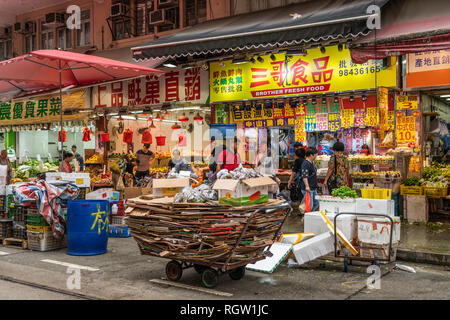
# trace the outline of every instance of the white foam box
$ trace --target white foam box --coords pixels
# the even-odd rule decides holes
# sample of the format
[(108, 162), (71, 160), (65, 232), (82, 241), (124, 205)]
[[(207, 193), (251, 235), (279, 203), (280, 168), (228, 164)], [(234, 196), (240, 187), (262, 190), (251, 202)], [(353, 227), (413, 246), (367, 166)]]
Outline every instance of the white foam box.
[[(291, 251), (293, 246), (292, 244), (276, 242), (272, 244), (269, 251), (272, 253), (272, 257), (264, 257), (266, 258), (255, 263), (246, 265), (246, 269), (254, 271), (262, 272), (267, 273), (272, 273), (277, 267), (288, 255)], [(263, 250), (265, 251), (269, 248), (268, 246)]]
[(388, 215), (394, 217), (395, 215), (394, 200), (372, 199), (364, 199), (360, 198), (356, 200), (356, 209), (357, 213), (376, 214), (381, 214)]
[[(391, 224), (389, 219), (385, 218), (365, 217), (357, 216), (357, 234), (359, 242), (369, 243), (382, 245), (389, 244), (391, 231)], [(401, 223), (400, 217), (393, 217), (394, 223), (392, 239), (393, 243), (400, 241)]]
[(90, 174), (88, 173), (62, 173), (62, 176), (63, 180), (69, 181), (76, 185), (78, 186), (76, 187), (82, 187), (87, 188), (85, 187), (90, 187)]
[(86, 200), (100, 200), (117, 201), (119, 200), (120, 194), (119, 192), (115, 191), (111, 188), (103, 188), (86, 194)]
[(319, 202), (319, 211), (324, 211), (322, 212), (326, 213), (325, 211), (331, 212), (335, 212), (337, 207), (340, 213), (341, 212), (346, 212), (355, 213), (356, 211), (356, 200), (351, 198), (347, 199), (342, 199), (337, 197), (327, 196), (320, 196), (316, 198)]
[(64, 174), (63, 172), (47, 172), (45, 175), (47, 183), (49, 181), (64, 180), (63, 178)]
[[(327, 227), (322, 218), (319, 212), (309, 212), (304, 214), (304, 232), (307, 233), (311, 232), (317, 235), (325, 233), (330, 231)], [(337, 225), (340, 230), (344, 233), (345, 237), (351, 241), (355, 238), (357, 230), (356, 217), (355, 215), (340, 215), (337, 219)], [(324, 212), (329, 220), (334, 226), (334, 221), (335, 213), (326, 213)]]
[(301, 242), (293, 246), (294, 255), (297, 261), (300, 265), (319, 258), (324, 256), (334, 251), (334, 235), (330, 232), (326, 232), (307, 240)]

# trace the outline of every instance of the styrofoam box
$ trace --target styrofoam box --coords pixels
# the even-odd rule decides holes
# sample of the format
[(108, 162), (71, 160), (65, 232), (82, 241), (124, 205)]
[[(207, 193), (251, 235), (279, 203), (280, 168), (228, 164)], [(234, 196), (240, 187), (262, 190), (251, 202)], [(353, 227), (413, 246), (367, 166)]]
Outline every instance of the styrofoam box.
[(364, 199), (360, 198), (356, 200), (356, 213), (377, 214), (382, 214), (387, 215), (395, 217), (394, 200), (372, 199)]
[[(359, 216), (357, 219), (358, 230), (357, 233), (359, 242), (378, 244), (382, 245), (389, 244), (390, 238), (391, 227), (389, 219), (385, 218), (367, 217), (363, 217)], [(392, 239), (393, 243), (401, 241), (400, 240), (401, 224), (400, 217), (393, 217), (394, 223), (393, 235)]]
[[(304, 214), (304, 233), (311, 232), (317, 235), (322, 234), (330, 231), (324, 222), (319, 212), (309, 212)], [(337, 225), (340, 230), (344, 233), (345, 237), (351, 241), (356, 235), (356, 216), (352, 215), (340, 215), (337, 219)], [(326, 213), (324, 212), (329, 220), (334, 226), (334, 221), (335, 213)]]
[(73, 183), (79, 187), (90, 187), (90, 174), (88, 173), (63, 173), (63, 180), (71, 181)]
[(355, 213), (356, 211), (356, 200), (354, 199), (343, 199), (335, 197), (327, 196), (320, 196), (316, 198), (319, 202), (319, 211), (324, 211), (322, 212), (326, 213), (325, 211), (331, 212), (333, 213), (336, 211), (336, 207), (340, 212), (346, 212)]
[(303, 241), (298, 244), (294, 245), (293, 249), (294, 255), (297, 261), (300, 265), (316, 259), (326, 255), (334, 251), (334, 237), (331, 232), (327, 232), (307, 240)]
[(64, 180), (63, 177), (64, 173), (62, 172), (48, 172), (45, 174), (46, 180), (47, 181)]
[(119, 199), (120, 193), (107, 188), (103, 188), (86, 194), (86, 200), (101, 200), (118, 201)]

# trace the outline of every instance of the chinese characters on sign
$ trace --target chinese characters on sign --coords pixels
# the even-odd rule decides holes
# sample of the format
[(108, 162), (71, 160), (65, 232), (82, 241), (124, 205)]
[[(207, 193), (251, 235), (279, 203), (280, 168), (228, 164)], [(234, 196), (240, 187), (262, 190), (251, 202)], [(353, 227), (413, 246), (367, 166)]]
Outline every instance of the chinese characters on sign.
[(295, 134), (295, 141), (298, 142), (305, 142), (306, 140), (305, 121), (305, 117), (303, 116), (301, 116), (296, 119)]
[(403, 96), (399, 96), (401, 95), (397, 96), (397, 110), (413, 110), (418, 108), (418, 97), (417, 95)]
[(316, 131), (316, 114), (307, 114), (305, 117), (305, 131), (307, 132), (311, 132)]
[(431, 86), (441, 86), (450, 84), (450, 49), (446, 49), (442, 50), (438, 50), (408, 54), (407, 53), (406, 66), (406, 88), (413, 88)]
[(366, 109), (366, 117), (365, 121), (367, 126), (377, 126), (378, 124), (378, 114), (376, 108), (377, 107), (370, 107)]
[(397, 142), (400, 143), (411, 142), (415, 142), (416, 138), (415, 134), (416, 130), (415, 125), (415, 117), (413, 116), (404, 116), (400, 115), (401, 116), (398, 116), (396, 122), (397, 120), (396, 128), (397, 126)]
[(341, 127), (344, 128), (349, 128), (353, 127), (354, 123), (354, 110), (352, 109), (342, 109), (341, 114)]
[(327, 131), (329, 130), (328, 125), (328, 114), (326, 113), (317, 113), (316, 116), (316, 130), (319, 131)]
[(156, 75), (151, 75), (141, 78), (96, 86), (93, 90), (93, 99), (94, 107), (98, 108), (103, 107), (131, 106), (155, 104), (174, 101), (186, 101), (204, 104), (209, 96), (209, 89), (208, 72), (199, 68), (194, 68), (178, 70), (173, 70), (158, 78)]
[(328, 127), (330, 131), (334, 132), (340, 130), (341, 126), (341, 118), (339, 113), (329, 113), (328, 116)]

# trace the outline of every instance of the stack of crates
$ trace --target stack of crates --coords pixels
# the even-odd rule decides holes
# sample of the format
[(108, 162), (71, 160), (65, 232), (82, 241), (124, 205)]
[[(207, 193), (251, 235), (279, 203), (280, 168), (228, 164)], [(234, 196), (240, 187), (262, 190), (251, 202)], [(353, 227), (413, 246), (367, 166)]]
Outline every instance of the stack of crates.
[(125, 205), (123, 200), (120, 201), (117, 201), (111, 202), (111, 211), (112, 213), (112, 207), (115, 203), (116, 204), (118, 208), (117, 214), (113, 215), (111, 214), (111, 222), (109, 226), (108, 227), (108, 233), (110, 237), (130, 237), (131, 235), (129, 232), (128, 227), (125, 223)]
[(15, 205), (12, 213), (13, 225), (13, 237), (16, 239), (27, 239), (26, 226), (26, 215), (27, 209), (25, 208), (21, 205)]
[(7, 214), (6, 205), (6, 197), (5, 195), (1, 195), (0, 198), (0, 218), (8, 218), (6, 214)]
[(87, 190), (90, 188), (80, 187), (79, 190), (79, 194), (77, 198), (75, 199), (78, 200), (85, 200), (86, 196), (86, 195), (88, 192)]
[(9, 238), (11, 237), (13, 228), (13, 221), (9, 219), (0, 219), (0, 239)]
[(26, 216), (27, 230), (30, 231), (42, 232), (46, 232), (51, 230), (50, 226), (44, 218), (38, 211), (33, 209), (29, 209)]

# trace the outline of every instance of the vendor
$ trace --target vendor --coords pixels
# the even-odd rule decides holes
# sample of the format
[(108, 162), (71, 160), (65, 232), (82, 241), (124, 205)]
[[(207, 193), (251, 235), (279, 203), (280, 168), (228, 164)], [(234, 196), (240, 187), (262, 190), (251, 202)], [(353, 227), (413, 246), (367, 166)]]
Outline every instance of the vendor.
[(180, 151), (177, 149), (176, 149), (172, 151), (172, 157), (169, 161), (168, 165), (168, 169), (167, 173), (169, 173), (176, 165), (176, 164), (180, 163), (182, 159), (181, 160)]
[(4, 165), (7, 166), (7, 182), (5, 183), (10, 184), (11, 182), (12, 174), (13, 172), (11, 163), (8, 157), (7, 152), (6, 150), (2, 150), (0, 156), (0, 165)]
[[(360, 165), (361, 172), (371, 172), (373, 169), (373, 165)], [(369, 148), (367, 144), (363, 144), (362, 147), (362, 154), (366, 156), (369, 156), (370, 154), (370, 152)]]
[(80, 168), (80, 171), (84, 171), (84, 166), (85, 168), (84, 162), (84, 158), (78, 153), (77, 152), (77, 147), (78, 146), (74, 145), (72, 147), (72, 152), (74, 156), (75, 160), (77, 160), (79, 164)]
[(232, 171), (236, 169), (239, 165), (241, 163), (241, 159), (240, 156), (238, 152), (238, 145), (239, 141), (237, 137), (234, 137), (234, 140), (232, 140), (233, 146), (233, 151), (229, 150), (228, 145), (226, 149), (221, 152), (218, 158), (217, 171), (218, 172), (223, 169), (227, 169), (228, 171)]
[(144, 144), (143, 148), (136, 153), (136, 159), (138, 162), (137, 170), (135, 174), (136, 179), (141, 179), (147, 176), (149, 176), (149, 170), (150, 166), (153, 162), (155, 160), (155, 156), (153, 152), (150, 151), (150, 144)]
[(59, 170), (61, 172), (68, 173), (72, 173), (72, 170), (70, 162), (72, 161), (74, 157), (72, 153), (68, 152), (64, 152), (64, 157), (63, 161), (60, 165)]

